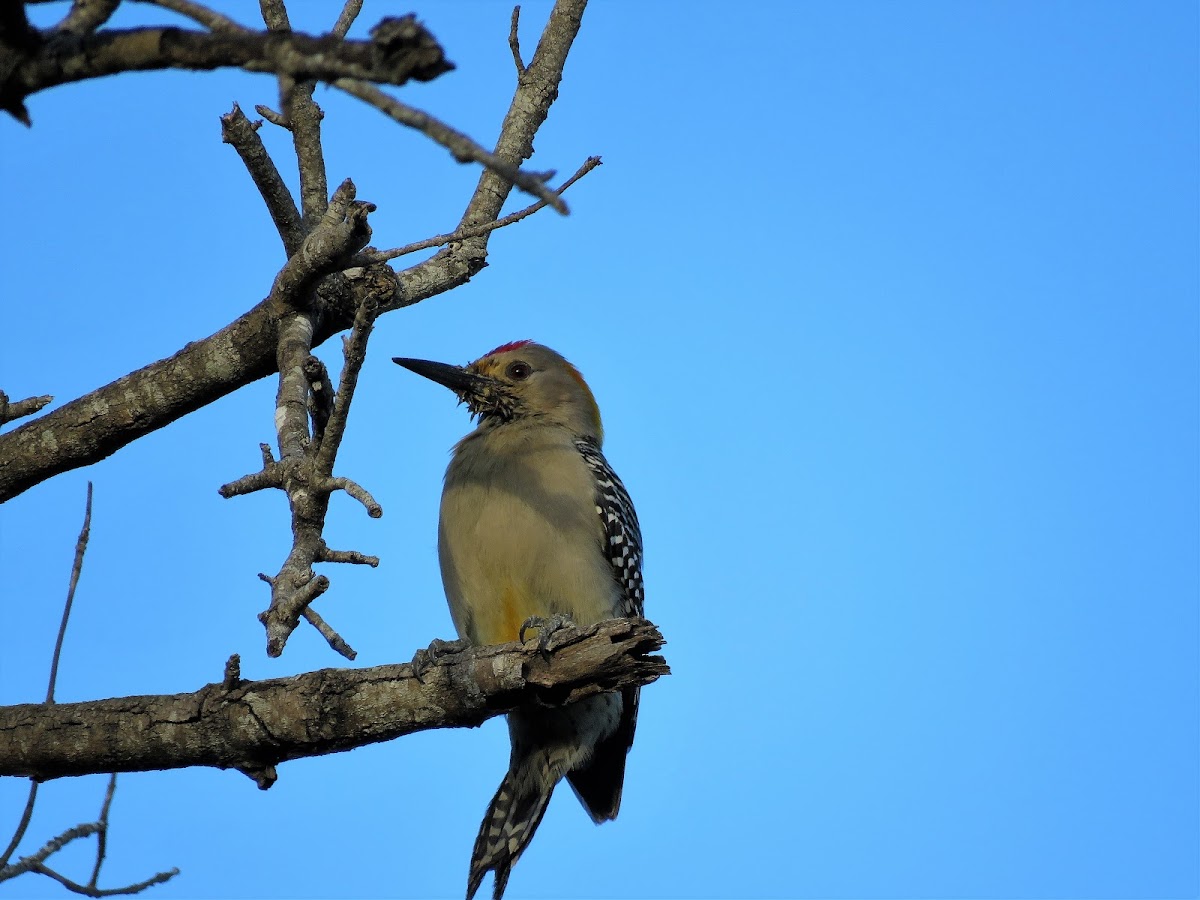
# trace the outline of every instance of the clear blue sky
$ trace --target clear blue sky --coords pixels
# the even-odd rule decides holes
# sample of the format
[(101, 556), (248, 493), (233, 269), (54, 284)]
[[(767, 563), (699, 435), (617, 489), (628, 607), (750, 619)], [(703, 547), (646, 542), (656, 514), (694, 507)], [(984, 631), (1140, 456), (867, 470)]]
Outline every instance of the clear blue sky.
[[(1193, 897), (1200, 893), (1200, 626), (1197, 9), (1194, 3), (595, 3), (588, 13), (533, 164), (569, 173), (592, 153), (605, 163), (570, 192), (570, 218), (546, 212), (493, 237), (490, 267), (464, 288), (385, 318), (378, 326), (338, 469), (369, 486), (386, 510), (379, 522), (339, 498), (326, 533), (330, 544), (381, 555), (379, 570), (334, 569), (321, 608), (370, 665), (405, 660), (432, 638), (453, 636), (436, 569), (435, 512), (448, 448), (469, 426), (450, 396), (390, 364), (393, 354), (464, 362), (503, 341), (531, 336), (562, 351), (588, 375), (607, 419), (608, 453), (638, 504), (646, 545), (647, 614), (666, 632), (672, 676), (646, 690), (619, 821), (596, 829), (564, 788), (510, 882), (511, 898), (694, 897)], [(275, 84), (264, 76), (149, 74), (68, 86), (31, 98), (34, 129), (0, 124), (5, 196), (0, 385), (14, 397), (48, 392), (66, 401), (218, 329), (266, 295), (283, 254), (261, 203), (217, 123), (232, 104), (276, 103)], [(247, 677), (272, 677), (340, 663), (312, 631), (298, 633), (281, 660), (266, 660), (257, 614), (267, 599), (255, 572), (276, 570), (290, 539), (282, 495), (220, 500), (216, 487), (258, 466), (257, 442), (272, 439), (273, 381), (264, 380), (103, 461), (40, 486), (1, 508), (0, 703), (40, 699), (89, 477), (96, 482), (94, 532), (60, 674), (61, 701), (198, 689), (237, 651)], [(240, 774), (206, 770), (122, 776), (105, 879), (115, 885), (178, 864), (184, 874), (152, 897), (460, 897), (477, 824), (507, 762), (507, 732), (496, 720), (477, 730), (427, 734), (338, 756), (288, 763), (265, 795)], [(331, 184), (349, 175), (373, 203), (376, 246), (392, 247), (452, 228), (478, 173), (351, 99), (322, 88)], [(513, 89), (506, 6), (464, 1), (417, 7), (459, 69), (401, 96), (490, 143)], [(48, 784), (26, 847), (98, 812), (102, 777)], [(0, 832), (15, 822), (25, 784), (1, 782)], [(59, 896), (56, 885), (28, 877), (7, 887), (8, 896)], [(528, 54), (549, 7), (534, 1), (523, 9)], [(64, 854), (62, 867), (86, 879), (90, 847)], [(322, 28), (334, 11), (306, 4), (297, 26)], [(386, 12), (408, 11), (368, 2), (360, 32)]]

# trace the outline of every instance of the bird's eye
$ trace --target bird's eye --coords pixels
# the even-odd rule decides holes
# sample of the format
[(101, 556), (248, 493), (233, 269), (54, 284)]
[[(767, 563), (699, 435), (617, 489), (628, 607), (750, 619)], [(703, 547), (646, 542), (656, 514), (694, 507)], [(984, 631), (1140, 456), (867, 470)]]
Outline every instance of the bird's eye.
[(514, 380), (520, 381), (528, 378), (532, 371), (532, 367), (527, 363), (523, 361), (515, 361), (508, 366), (506, 371), (508, 376)]

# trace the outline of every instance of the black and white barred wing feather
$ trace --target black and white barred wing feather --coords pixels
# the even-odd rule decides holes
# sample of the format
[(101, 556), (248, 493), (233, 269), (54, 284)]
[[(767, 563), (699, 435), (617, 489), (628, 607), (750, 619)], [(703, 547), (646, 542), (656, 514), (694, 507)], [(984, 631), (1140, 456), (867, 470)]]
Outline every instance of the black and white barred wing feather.
[(603, 523), (608, 544), (606, 548), (615, 579), (621, 589), (622, 615), (642, 617), (644, 613), (644, 593), (642, 573), (642, 540), (637, 515), (629, 495), (622, 482), (608, 463), (597, 444), (589, 440), (577, 441), (577, 447), (596, 480), (596, 509)]

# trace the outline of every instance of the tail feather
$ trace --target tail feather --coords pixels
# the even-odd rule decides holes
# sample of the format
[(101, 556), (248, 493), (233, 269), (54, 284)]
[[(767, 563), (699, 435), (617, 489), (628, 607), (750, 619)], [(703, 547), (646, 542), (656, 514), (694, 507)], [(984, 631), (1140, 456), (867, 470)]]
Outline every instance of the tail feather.
[(501, 900), (512, 868), (534, 835), (544, 815), (554, 786), (552, 781), (548, 789), (528, 778), (521, 779), (518, 772), (510, 770), (505, 776), (484, 818), (473, 849), (466, 894), (467, 900), (472, 900), (485, 874), (490, 870), (495, 872), (493, 900)]
[(622, 695), (621, 716), (615, 731), (599, 741), (588, 759), (565, 774), (580, 802), (596, 824), (615, 819), (620, 807), (627, 755), (633, 740), (638, 708), (638, 689), (624, 689)]

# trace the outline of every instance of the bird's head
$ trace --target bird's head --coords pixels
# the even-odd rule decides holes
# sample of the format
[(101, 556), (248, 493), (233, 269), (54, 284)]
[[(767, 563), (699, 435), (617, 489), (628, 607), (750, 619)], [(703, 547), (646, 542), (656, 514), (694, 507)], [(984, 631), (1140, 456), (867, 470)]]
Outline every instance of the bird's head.
[(577, 369), (554, 350), (527, 339), (502, 345), (463, 367), (420, 359), (393, 358), (394, 362), (454, 391), (484, 429), (519, 422), (561, 425), (581, 437), (590, 437), (599, 442), (603, 434), (598, 407), (590, 389)]

